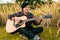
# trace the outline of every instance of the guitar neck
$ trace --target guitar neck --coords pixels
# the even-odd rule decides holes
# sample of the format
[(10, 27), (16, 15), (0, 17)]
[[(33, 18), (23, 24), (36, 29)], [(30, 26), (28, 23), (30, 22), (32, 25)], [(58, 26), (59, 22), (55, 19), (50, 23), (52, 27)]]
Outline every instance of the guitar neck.
[(31, 18), (27, 20), (23, 20), (26, 22), (34, 20), (37, 20), (35, 18)]

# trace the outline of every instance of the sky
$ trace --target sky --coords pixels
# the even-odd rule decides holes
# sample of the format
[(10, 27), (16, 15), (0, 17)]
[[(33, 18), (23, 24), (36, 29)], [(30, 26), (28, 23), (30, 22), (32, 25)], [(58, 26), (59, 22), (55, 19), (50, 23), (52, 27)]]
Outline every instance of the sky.
[(0, 0), (0, 4), (7, 3), (14, 3), (16, 1), (14, 0)]
[(54, 0), (52, 1), (59, 2), (60, 0)]
[[(0, 4), (7, 3), (14, 3), (16, 1), (14, 0), (0, 0)], [(52, 1), (59, 2), (60, 0), (54, 0)]]

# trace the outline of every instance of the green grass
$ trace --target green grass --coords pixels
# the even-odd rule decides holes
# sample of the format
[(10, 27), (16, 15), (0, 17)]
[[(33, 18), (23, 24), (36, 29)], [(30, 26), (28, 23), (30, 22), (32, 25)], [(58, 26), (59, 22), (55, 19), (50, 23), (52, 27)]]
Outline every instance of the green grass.
[[(56, 36), (58, 28), (54, 27), (48, 27), (50, 28), (44, 27), (43, 26), (44, 30), (42, 33), (39, 33), (40, 37), (44, 40), (60, 40), (60, 32), (58, 36)], [(5, 27), (3, 27), (1, 28), (0, 26), (0, 40), (25, 40), (23, 38), (19, 36), (19, 33), (11, 34), (7, 33), (5, 29)]]

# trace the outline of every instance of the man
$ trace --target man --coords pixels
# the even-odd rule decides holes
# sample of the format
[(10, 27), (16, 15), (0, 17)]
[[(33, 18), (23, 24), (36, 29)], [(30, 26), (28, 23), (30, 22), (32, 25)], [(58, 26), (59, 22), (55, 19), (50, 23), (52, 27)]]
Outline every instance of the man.
[[(25, 23), (27, 25), (24, 27), (20, 27), (22, 28), (18, 29), (18, 32), (23, 34), (29, 38), (31, 38), (33, 40), (41, 40), (39, 36), (38, 37), (38, 33), (39, 33), (43, 32), (43, 28), (42, 27), (34, 28), (33, 29), (32, 23), (35, 25), (39, 25), (41, 23), (42, 19), (43, 18), (39, 18), (39, 20), (35, 20), (29, 21)], [(34, 15), (33, 14), (29, 12), (30, 8), (29, 4), (25, 2), (21, 5), (22, 11), (23, 12), (19, 12), (15, 14), (10, 15), (7, 17), (11, 20), (14, 20), (14, 17), (18, 17), (25, 16), (28, 18), (26, 19), (34, 18)], [(16, 22), (19, 22), (18, 18), (17, 20), (16, 18)], [(24, 19), (24, 18), (23, 17), (23, 19)]]

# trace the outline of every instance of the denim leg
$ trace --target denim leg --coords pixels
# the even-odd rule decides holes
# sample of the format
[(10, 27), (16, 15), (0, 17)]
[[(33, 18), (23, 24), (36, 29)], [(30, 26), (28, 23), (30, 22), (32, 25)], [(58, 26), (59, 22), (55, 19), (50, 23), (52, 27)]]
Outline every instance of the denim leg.
[(43, 32), (43, 28), (41, 27), (37, 27), (39, 28), (32, 28), (31, 31), (32, 33), (37, 34)]
[(35, 34), (25, 28), (20, 28), (19, 31), (19, 33), (21, 33), (28, 37), (29, 38), (34, 39), (32, 38), (36, 35)]

